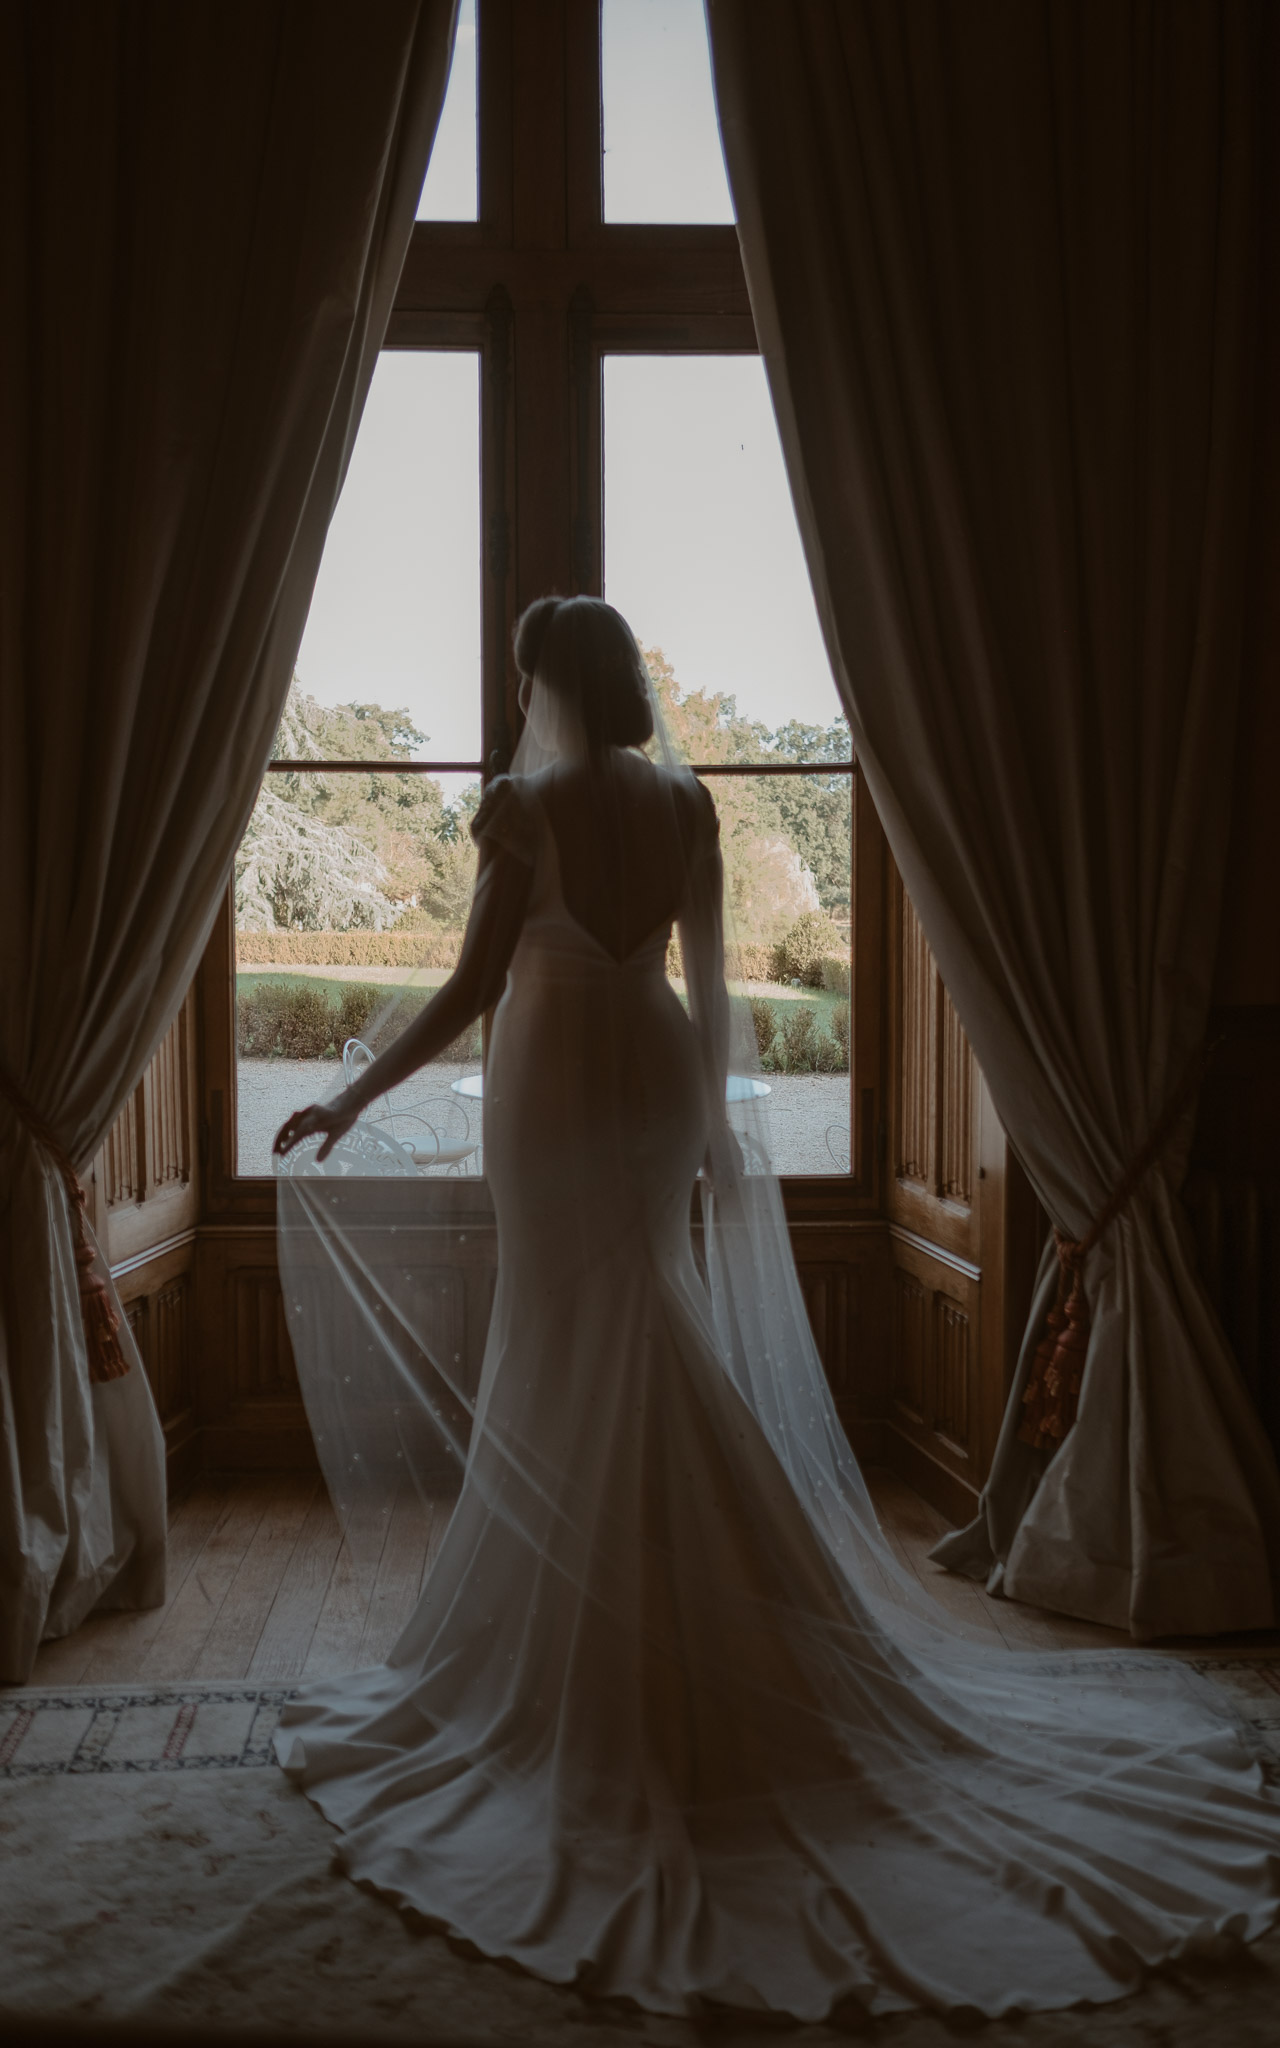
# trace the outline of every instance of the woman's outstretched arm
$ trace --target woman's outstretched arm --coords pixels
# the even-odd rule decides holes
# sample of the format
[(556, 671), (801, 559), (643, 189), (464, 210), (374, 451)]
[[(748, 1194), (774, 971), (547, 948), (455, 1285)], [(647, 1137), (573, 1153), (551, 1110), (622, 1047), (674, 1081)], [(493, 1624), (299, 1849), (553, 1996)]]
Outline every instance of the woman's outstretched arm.
[(276, 1135), (272, 1151), (283, 1155), (307, 1135), (323, 1132), (326, 1138), (316, 1157), (322, 1161), (372, 1100), (394, 1087), (435, 1057), (500, 996), (527, 910), (533, 870), (513, 854), (487, 839), (481, 841), (475, 892), (457, 967), (432, 999), (392, 1043), (332, 1104), (313, 1104), (289, 1118)]

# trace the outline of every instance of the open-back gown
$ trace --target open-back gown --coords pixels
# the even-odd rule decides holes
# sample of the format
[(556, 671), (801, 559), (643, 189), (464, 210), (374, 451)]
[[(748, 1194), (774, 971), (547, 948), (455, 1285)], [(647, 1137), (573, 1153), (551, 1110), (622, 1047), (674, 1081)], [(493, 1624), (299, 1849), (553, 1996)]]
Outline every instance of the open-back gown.
[(708, 1140), (696, 1030), (665, 977), (665, 928), (619, 963), (569, 914), (536, 777), (494, 785), (477, 825), (533, 866), (533, 897), (491, 1034), (484, 1103), (485, 1166), (499, 1225), (499, 1276), (464, 1484), (417, 1609), (385, 1666), (307, 1686), (286, 1711), (277, 1743), (283, 1765), (341, 1833), (339, 1853), (349, 1875), (538, 1975), (678, 2014), (712, 2001), (817, 2019), (848, 1998), (876, 2012), (917, 2004), (995, 2012), (1115, 1998), (1152, 1965), (1226, 1934), (1250, 1939), (1277, 1917), (1280, 1808), (1234, 1724), (1180, 1667), (1147, 1654), (1073, 1668), (893, 1629), (892, 1588), (872, 1564), (842, 1566), (726, 1369), (690, 1225), (690, 1195)]

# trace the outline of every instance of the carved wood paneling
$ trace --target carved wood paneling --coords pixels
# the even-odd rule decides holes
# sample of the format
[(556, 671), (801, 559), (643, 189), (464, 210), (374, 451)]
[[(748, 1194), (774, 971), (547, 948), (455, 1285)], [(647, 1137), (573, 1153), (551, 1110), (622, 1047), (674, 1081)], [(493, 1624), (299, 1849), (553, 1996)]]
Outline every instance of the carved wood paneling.
[(89, 1174), (90, 1214), (110, 1264), (132, 1260), (194, 1225), (199, 1207), (194, 1175), (195, 1084), (193, 995), (189, 993), (178, 1015), (113, 1126)]
[(833, 1395), (839, 1408), (856, 1402), (855, 1371), (859, 1309), (859, 1270), (843, 1263), (839, 1265), (803, 1265), (798, 1268), (801, 1287), (814, 1339)]
[(947, 1200), (968, 1205), (972, 1197), (973, 1116), (973, 1062), (970, 1047), (952, 1003), (939, 978), (940, 1017), (938, 1079), (938, 1193)]
[(194, 1246), (192, 1234), (161, 1251), (153, 1258), (141, 1257), (127, 1262), (115, 1275), (124, 1313), (140, 1353), (165, 1437), (171, 1483), (195, 1468), (197, 1460), (192, 1317)]
[(278, 1275), (272, 1268), (238, 1268), (229, 1275), (230, 1317), (230, 1350), (228, 1387), (233, 1398), (271, 1400), (300, 1393)]
[(963, 1306), (947, 1293), (936, 1291), (933, 1298), (931, 1401), (925, 1415), (931, 1429), (967, 1455), (969, 1451), (971, 1430), (970, 1376), (971, 1372), (970, 1320)]
[(898, 1066), (897, 1177), (929, 1188), (933, 1177), (932, 1108), (934, 1093), (934, 990), (935, 972), (931, 955), (913, 907), (904, 889), (901, 893), (900, 982), (900, 1042), (896, 1050)]
[(192, 1407), (191, 1365), (189, 1339), (191, 1285), (189, 1275), (184, 1274), (156, 1292), (150, 1302), (150, 1375), (162, 1423), (169, 1424)]
[(128, 1203), (143, 1201), (145, 1191), (143, 1162), (144, 1152), (140, 1139), (140, 1107), (137, 1092), (128, 1101), (108, 1133), (102, 1154), (104, 1200), (108, 1212)]
[(928, 1348), (928, 1292), (914, 1274), (899, 1267), (893, 1274), (893, 1369), (892, 1384), (895, 1403), (915, 1424), (925, 1425)]
[(148, 1192), (188, 1181), (191, 1176), (191, 1066), (188, 1043), (190, 1022), (188, 1005), (184, 1005), (153, 1057), (143, 1087)]

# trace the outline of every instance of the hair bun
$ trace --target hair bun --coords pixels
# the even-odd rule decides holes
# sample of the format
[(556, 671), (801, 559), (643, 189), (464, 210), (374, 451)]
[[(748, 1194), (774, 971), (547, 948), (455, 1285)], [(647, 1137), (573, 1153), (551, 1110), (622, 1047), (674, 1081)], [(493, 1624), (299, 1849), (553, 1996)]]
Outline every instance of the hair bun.
[(521, 616), (514, 635), (515, 660), (523, 677), (537, 675), (540, 684), (572, 709), (592, 750), (605, 746), (643, 746), (654, 731), (647, 670), (632, 631), (617, 610), (598, 597), (581, 595), (567, 599), (553, 596), (536, 600)]
[(536, 673), (552, 620), (563, 601), (558, 595), (548, 595), (533, 602), (521, 616), (515, 631), (514, 650), (517, 667), (522, 676), (532, 677)]

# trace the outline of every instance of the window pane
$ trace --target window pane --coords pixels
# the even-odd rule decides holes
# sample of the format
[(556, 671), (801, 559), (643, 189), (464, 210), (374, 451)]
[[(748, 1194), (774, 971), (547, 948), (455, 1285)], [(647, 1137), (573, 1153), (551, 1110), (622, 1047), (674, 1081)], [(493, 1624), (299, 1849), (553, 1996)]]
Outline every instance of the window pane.
[[(773, 1171), (789, 1175), (828, 1175), (850, 1171), (850, 1066), (852, 839), (852, 778), (847, 774), (823, 776), (714, 776), (706, 780), (719, 815), (727, 913), (727, 972), (732, 996), (751, 1013), (740, 1021), (749, 1045), (753, 1036), (766, 1096), (747, 1113), (730, 1105), (730, 1123), (762, 1136)], [(683, 981), (672, 974), (677, 993), (684, 993)]]
[(478, 220), (476, 0), (461, 0), (448, 86), (415, 218), (424, 221)]
[(643, 646), (660, 652), (685, 690), (733, 701), (735, 714), (775, 732), (796, 724), (826, 730), (843, 719), (815, 611), (761, 359), (757, 356), (609, 356), (604, 364), (605, 556), (606, 595), (628, 618)]
[[(480, 795), (477, 781), (452, 797), (438, 778), (379, 770), (368, 774), (268, 774), (235, 865), (238, 1117), (237, 1172), (269, 1174), (271, 1139), (289, 1112), (332, 1093), (342, 1084), (342, 1046), (353, 1037), (378, 1052), (440, 985), (456, 962), (473, 886), (476, 857), (467, 827)], [(478, 1172), (479, 1105), (458, 1094), (451, 1084), (480, 1070), (480, 1026), (370, 1112), (370, 1119), (424, 1156), (420, 1171)]]
[(604, 125), (604, 219), (610, 223), (733, 223), (734, 214), (724, 166), (702, 0), (602, 0), (602, 90)]
[(379, 358), (341, 497), (331, 524), (297, 664), (296, 687), (275, 752), (328, 758), (407, 752), (419, 758), (478, 761), (481, 747), (481, 613), (479, 475), (479, 357), (473, 353), (387, 352)]

